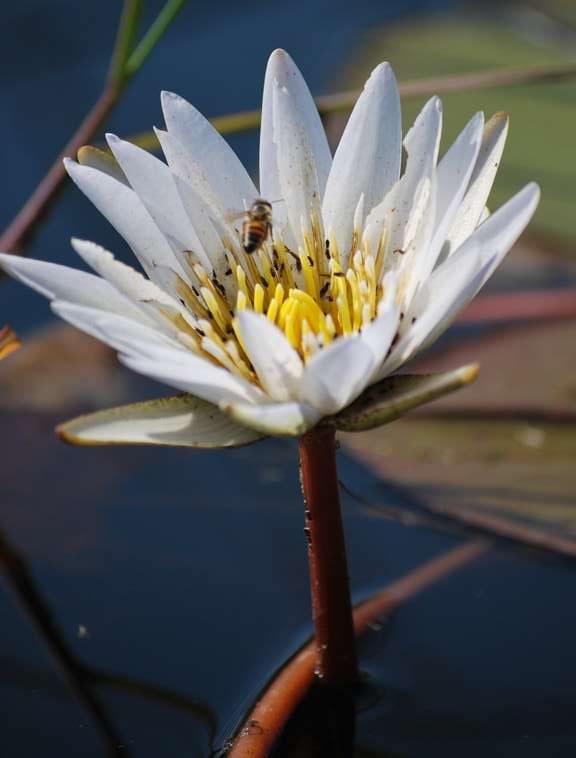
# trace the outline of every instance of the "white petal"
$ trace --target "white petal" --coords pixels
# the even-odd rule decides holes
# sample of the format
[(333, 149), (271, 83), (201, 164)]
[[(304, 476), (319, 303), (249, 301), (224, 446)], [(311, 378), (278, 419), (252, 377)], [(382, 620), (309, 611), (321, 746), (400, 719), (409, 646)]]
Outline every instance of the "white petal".
[(97, 309), (75, 304), (68, 301), (54, 300), (51, 305), (53, 311), (63, 319), (82, 331), (104, 342), (119, 351), (132, 352), (136, 355), (151, 356), (152, 352), (159, 348), (171, 351), (169, 357), (173, 361), (180, 352), (185, 356), (189, 353), (182, 345), (152, 326), (146, 325), (125, 317), (103, 312)]
[[(209, 276), (213, 270), (219, 281), (225, 288), (229, 300), (234, 303), (236, 290), (232, 277), (228, 278), (226, 272), (231, 268), (219, 230), (223, 227), (213, 218), (209, 207), (198, 193), (185, 180), (178, 176), (174, 176), (175, 185), (186, 213), (199, 239), (206, 258), (198, 256), (195, 247), (191, 249), (195, 256), (204, 266)], [(181, 249), (179, 255), (183, 255)], [(236, 240), (239, 236), (235, 234)]]
[(203, 169), (192, 157), (184, 144), (179, 141), (174, 135), (156, 128), (155, 133), (159, 141), (169, 166), (174, 175), (180, 178), (189, 185), (208, 207), (213, 220), (227, 229), (231, 236), (234, 232), (232, 227), (227, 222), (227, 217), (231, 211), (243, 211), (242, 197), (236, 195), (231, 206), (213, 189)]
[(372, 373), (366, 384), (371, 384), (384, 360), (389, 349), (398, 327), (398, 312), (396, 308), (391, 308), (389, 313), (378, 317), (370, 324), (362, 329), (361, 335), (363, 343), (367, 345), (371, 350), (374, 356), (374, 367)]
[(395, 302), (397, 285), (396, 276), (391, 273), (385, 278), (384, 287), (385, 297), (379, 305), (377, 318), (368, 325), (362, 328), (360, 335), (362, 340), (372, 351), (374, 358), (374, 368), (367, 384), (371, 383), (373, 378), (377, 376), (380, 368), (387, 355), (399, 325), (399, 312)]
[[(418, 233), (418, 238), (414, 239), (415, 252), (412, 259), (405, 257), (401, 263), (411, 267), (410, 280), (405, 297), (405, 305), (408, 307), (416, 290), (433, 270), (447, 235), (465, 192), (476, 161), (481, 140), (484, 118), (482, 113), (477, 113), (469, 122), (442, 159), (435, 172), (433, 164), (428, 162), (432, 186), (435, 190), (433, 197), (423, 210), (427, 218), (422, 217)], [(408, 247), (406, 239), (401, 246), (406, 252)]]
[(86, 272), (53, 263), (31, 259), (25, 259), (14, 255), (0, 254), (0, 266), (9, 274), (49, 299), (59, 299), (131, 317), (145, 323), (151, 323), (151, 319), (110, 284), (99, 277)]
[[(425, 254), (434, 226), (436, 194), (436, 164), (442, 124), (442, 115), (441, 104), (438, 98), (431, 98), (423, 108), (406, 137), (404, 142), (407, 152), (406, 170), (400, 181), (380, 205), (376, 207), (368, 219), (367, 226), (378, 230), (385, 223), (387, 231), (385, 243), (385, 268), (403, 268), (412, 267), (420, 252)], [(412, 293), (419, 282), (418, 272), (411, 279), (410, 289)]]
[[(181, 314), (186, 321), (190, 320), (189, 314), (181, 304), (158, 285), (124, 263), (114, 258), (113, 254), (93, 242), (85, 240), (73, 239), (72, 244), (76, 251), (86, 263), (127, 297), (158, 323), (164, 325), (166, 320), (162, 313), (151, 310), (149, 306), (153, 303), (166, 307), (172, 311)], [(157, 277), (160, 282), (162, 277)]]
[(401, 159), (401, 117), (398, 91), (392, 68), (387, 64), (380, 64), (370, 76), (353, 110), (337, 149), (327, 185), (323, 205), (323, 214), (326, 230), (334, 234), (341, 255), (345, 261), (352, 239), (353, 227), (353, 213), (362, 192), (365, 197), (365, 208), (366, 214), (382, 200), (398, 179)]
[(286, 87), (275, 84), (273, 88), (273, 137), (277, 150), (278, 173), (282, 201), (281, 205), (285, 203), (292, 234), (299, 246), (303, 246), (302, 231), (312, 235), (312, 217), (321, 222), (321, 212), (320, 187), (315, 164), (315, 160), (306, 126), (302, 119), (292, 94)]
[(283, 334), (266, 316), (246, 310), (238, 313), (237, 317), (243, 345), (263, 387), (273, 400), (282, 402), (292, 399), (297, 395), (297, 386), (302, 375), (303, 367), (301, 359)]
[(466, 256), (467, 244), (472, 247), (479, 246), (482, 264), (490, 261), (492, 266), (489, 276), (494, 271), (528, 224), (537, 207), (540, 196), (540, 190), (537, 184), (533, 182), (527, 185), (486, 219), (467, 240), (453, 255)]
[(420, 280), (425, 279), (433, 269), (451, 227), (467, 188), (476, 162), (481, 142), (484, 123), (484, 116), (480, 111), (469, 122), (439, 163), (437, 170), (436, 216), (433, 235), (428, 250), (423, 258), (423, 264), (420, 268)]
[[(403, 277), (404, 283), (404, 289), (402, 297), (404, 310), (408, 309), (414, 295), (427, 273), (432, 267), (429, 262), (430, 250), (435, 221), (436, 193), (436, 174), (434, 166), (429, 164), (429, 174), (424, 176), (415, 188), (411, 209), (406, 218), (406, 222), (402, 232), (402, 236), (396, 244), (398, 248), (388, 249), (388, 256), (394, 258), (399, 272)], [(405, 202), (409, 203), (409, 199), (405, 195)]]
[(59, 426), (56, 431), (63, 440), (78, 445), (137, 444), (190, 447), (195, 448), (215, 448), (234, 447), (248, 444), (262, 438), (260, 434), (234, 423), (214, 405), (190, 395), (179, 395), (131, 404), (81, 416)]
[(141, 358), (128, 355), (119, 355), (120, 361), (131, 369), (173, 387), (198, 396), (205, 400), (214, 404), (240, 402), (252, 403), (265, 401), (265, 396), (258, 388), (228, 371), (190, 353), (188, 356), (179, 356), (178, 360), (173, 360), (161, 353), (157, 353), (154, 358)]
[(323, 415), (335, 413), (347, 405), (359, 395), (369, 381), (375, 362), (375, 357), (370, 347), (362, 342), (360, 337), (342, 337), (334, 341), (330, 346), (317, 352), (307, 363), (301, 380), (300, 399)]
[(485, 125), (480, 151), (470, 180), (468, 189), (447, 237), (447, 245), (442, 255), (449, 254), (458, 248), (473, 231), (481, 220), (489, 194), (497, 172), (508, 132), (508, 116), (504, 113), (496, 113)]
[(167, 238), (172, 238), (178, 241), (180, 248), (194, 250), (202, 263), (207, 261), (203, 248), (183, 206), (171, 172), (168, 166), (154, 156), (140, 148), (111, 134), (106, 134), (108, 144), (127, 177), (132, 187), (142, 201), (156, 225)]
[(180, 267), (166, 239), (159, 230), (135, 192), (110, 176), (87, 166), (82, 166), (66, 158), (64, 162), (67, 171), (74, 182), (84, 193), (126, 241), (150, 277), (153, 278), (154, 264), (167, 265), (180, 271)]
[(433, 96), (424, 106), (404, 139), (404, 145), (408, 155), (406, 167), (406, 173), (415, 175), (416, 180), (425, 170), (425, 164), (429, 161), (436, 165), (440, 142), (442, 123), (442, 104), (438, 97)]
[[(262, 105), (260, 135), (259, 168), (260, 193), (263, 198), (275, 201), (281, 200), (282, 196), (274, 139), (273, 122), (274, 124), (273, 111), (274, 90), (277, 86), (276, 61), (280, 51), (275, 51), (269, 58), (265, 76)], [(273, 211), (273, 235), (281, 240), (291, 249), (296, 248), (296, 243), (288, 224), (288, 210), (285, 202), (276, 202)]]
[(207, 181), (216, 195), (220, 197), (225, 207), (232, 209), (237, 208), (242, 209), (243, 200), (251, 204), (257, 195), (256, 188), (238, 157), (219, 133), (192, 105), (182, 98), (170, 92), (162, 92), (162, 107), (168, 133), (174, 137), (186, 150), (190, 158), (204, 174)]
[(325, 188), (332, 160), (324, 128), (311, 94), (299, 70), (290, 56), (284, 50), (275, 50), (270, 57), (266, 70), (262, 106), (262, 116), (260, 136), (260, 189), (263, 197), (270, 200), (275, 200), (281, 197), (277, 169), (276, 148), (273, 135), (273, 92), (275, 83), (289, 91), (293, 105), (297, 109), (299, 121), (304, 125), (316, 169), (321, 196)]
[(474, 297), (494, 271), (527, 225), (535, 210), (539, 199), (539, 187), (532, 182), (493, 214), (476, 230), (458, 250), (436, 269), (422, 290), (416, 295), (412, 315), (416, 315), (416, 321), (404, 335), (384, 365), (384, 369), (389, 372), (437, 339)]
[(292, 402), (262, 405), (243, 403), (221, 403), (221, 409), (239, 423), (264, 434), (275, 436), (300, 436), (313, 426), (320, 418), (320, 414), (305, 404)]

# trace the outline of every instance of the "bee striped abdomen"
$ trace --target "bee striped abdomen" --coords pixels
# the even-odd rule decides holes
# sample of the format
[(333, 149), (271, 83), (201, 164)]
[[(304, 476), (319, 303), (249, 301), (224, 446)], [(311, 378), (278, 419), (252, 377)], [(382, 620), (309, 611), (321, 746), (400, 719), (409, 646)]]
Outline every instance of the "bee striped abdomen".
[(243, 224), (242, 233), (242, 247), (246, 253), (253, 253), (261, 246), (268, 236), (269, 228), (269, 223), (263, 221), (251, 219), (247, 219)]

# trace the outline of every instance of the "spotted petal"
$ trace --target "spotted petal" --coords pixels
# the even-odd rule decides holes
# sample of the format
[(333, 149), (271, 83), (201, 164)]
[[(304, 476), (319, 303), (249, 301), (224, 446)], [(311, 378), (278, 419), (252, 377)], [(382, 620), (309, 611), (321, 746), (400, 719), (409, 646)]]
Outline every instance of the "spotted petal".
[(327, 234), (333, 233), (343, 259), (348, 255), (353, 232), (353, 213), (363, 193), (366, 214), (379, 203), (399, 178), (401, 151), (401, 117), (399, 96), (395, 78), (390, 66), (383, 62), (372, 72), (354, 108), (338, 146), (330, 173), (323, 202), (323, 215)]
[(191, 161), (195, 163), (205, 175), (212, 190), (221, 198), (224, 205), (231, 209), (237, 208), (242, 209), (244, 200), (250, 204), (257, 195), (256, 189), (245, 168), (228, 144), (204, 116), (187, 101), (171, 92), (163, 92), (161, 98), (163, 111), (168, 133), (178, 141), (187, 152)]
[[(308, 147), (314, 167), (321, 196), (324, 192), (332, 160), (324, 128), (313, 99), (300, 72), (289, 55), (284, 50), (275, 50), (270, 57), (266, 70), (262, 103), (262, 113), (260, 137), (260, 190), (263, 197), (272, 201), (279, 201), (274, 206), (274, 227), (281, 231), (287, 225), (288, 213), (287, 203), (283, 199), (278, 166), (277, 146), (274, 136), (274, 93), (276, 88), (285, 89), (298, 113), (298, 121), (307, 136)], [(285, 240), (289, 247), (294, 244), (294, 240), (290, 238)]]
[(287, 87), (275, 84), (273, 88), (273, 137), (276, 149), (278, 176), (282, 202), (286, 204), (288, 217), (293, 237), (297, 242), (298, 247), (304, 247), (302, 232), (307, 233), (311, 238), (313, 222), (321, 224), (321, 215), (320, 184), (308, 131), (293, 95)]

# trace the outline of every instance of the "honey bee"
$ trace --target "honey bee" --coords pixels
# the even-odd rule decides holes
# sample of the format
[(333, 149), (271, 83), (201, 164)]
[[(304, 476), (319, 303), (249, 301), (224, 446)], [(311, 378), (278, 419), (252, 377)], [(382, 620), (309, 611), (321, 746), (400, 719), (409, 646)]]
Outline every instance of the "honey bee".
[(270, 234), (272, 227), (272, 206), (270, 202), (258, 197), (245, 213), (241, 233), (241, 243), (243, 248), (246, 253), (251, 254), (257, 251), (264, 243)]

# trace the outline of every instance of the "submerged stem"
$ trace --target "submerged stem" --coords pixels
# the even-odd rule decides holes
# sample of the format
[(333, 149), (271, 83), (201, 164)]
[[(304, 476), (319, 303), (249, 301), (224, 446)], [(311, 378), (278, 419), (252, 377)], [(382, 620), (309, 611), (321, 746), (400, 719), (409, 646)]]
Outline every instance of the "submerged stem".
[(316, 649), (316, 674), (325, 684), (346, 685), (354, 683), (357, 678), (357, 663), (345, 543), (340, 508), (339, 488), (335, 453), (336, 449), (335, 432), (333, 428), (316, 428), (301, 437), (299, 443), (302, 488), (305, 502), (306, 533), (307, 537)]

